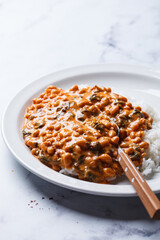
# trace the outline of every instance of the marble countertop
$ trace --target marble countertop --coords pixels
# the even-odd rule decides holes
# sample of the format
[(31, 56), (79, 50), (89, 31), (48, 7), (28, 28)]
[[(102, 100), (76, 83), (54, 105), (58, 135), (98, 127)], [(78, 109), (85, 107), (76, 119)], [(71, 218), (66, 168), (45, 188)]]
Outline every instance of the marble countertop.
[[(144, 65), (159, 69), (160, 65), (160, 0), (154, 0), (76, 0), (38, 0), (0, 0), (0, 97), (1, 103), (0, 112), (1, 116), (9, 100), (25, 85), (42, 76), (61, 69), (77, 65), (99, 63), (126, 63)], [(1, 151), (0, 160), (1, 165), (0, 170), (0, 239), (5, 240), (51, 239), (62, 240), (104, 240), (129, 239), (134, 240), (153, 239), (159, 239), (160, 231), (159, 221), (151, 221), (141, 203), (137, 197), (129, 198), (118, 198), (94, 196), (67, 190), (49, 183), (32, 174), (18, 164), (6, 147), (0, 135), (0, 147)]]

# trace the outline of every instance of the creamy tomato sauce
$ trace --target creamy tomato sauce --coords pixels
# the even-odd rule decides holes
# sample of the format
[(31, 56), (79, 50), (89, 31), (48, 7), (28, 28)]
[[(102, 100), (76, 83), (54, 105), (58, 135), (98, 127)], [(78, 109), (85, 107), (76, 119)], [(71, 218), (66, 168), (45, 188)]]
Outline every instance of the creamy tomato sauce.
[[(117, 160), (118, 146), (120, 145), (129, 156), (136, 166), (141, 166), (145, 151), (149, 146), (148, 142), (143, 141), (145, 130), (150, 129), (152, 124), (152, 119), (147, 113), (143, 112), (139, 106), (135, 107), (124, 97), (112, 92), (110, 88), (100, 87), (96, 86), (92, 87), (86, 87), (81, 89), (76, 85), (69, 90), (63, 90), (54, 86), (50, 86), (37, 98), (33, 99), (33, 104), (26, 109), (24, 126), (23, 127), (23, 136), (25, 140), (25, 144), (30, 148), (32, 154), (44, 164), (56, 171), (63, 169), (72, 169), (76, 172), (79, 179), (101, 183), (107, 183), (117, 176), (122, 175), (123, 171)], [(119, 135), (117, 125), (120, 130)]]

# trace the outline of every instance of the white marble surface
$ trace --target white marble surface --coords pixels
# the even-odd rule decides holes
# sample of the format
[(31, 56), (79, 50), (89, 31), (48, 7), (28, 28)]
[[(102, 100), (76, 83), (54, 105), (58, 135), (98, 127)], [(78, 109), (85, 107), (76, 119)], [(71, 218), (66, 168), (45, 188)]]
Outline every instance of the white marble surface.
[[(147, 65), (160, 70), (160, 0), (56, 0), (0, 0), (0, 98), (1, 102), (0, 111), (1, 116), (8, 101), (25, 85), (37, 78), (60, 69), (77, 65), (96, 63), (126, 63)], [(1, 151), (0, 158), (0, 240), (7, 240), (49, 239), (79, 240), (84, 239), (88, 240), (123, 239), (139, 240), (148, 239), (159, 239), (160, 229), (159, 222), (150, 220), (138, 198), (112, 198), (93, 196), (66, 190), (46, 182), (35, 176), (20, 166), (9, 152), (0, 135), (0, 147)]]

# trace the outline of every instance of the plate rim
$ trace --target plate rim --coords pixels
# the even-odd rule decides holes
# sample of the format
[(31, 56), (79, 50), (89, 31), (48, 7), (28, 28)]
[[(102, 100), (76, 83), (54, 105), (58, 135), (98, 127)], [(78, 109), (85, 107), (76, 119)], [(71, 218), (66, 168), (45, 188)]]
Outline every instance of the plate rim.
[[(22, 93), (25, 89), (42, 80), (56, 77), (56, 76), (61, 79), (52, 82), (53, 84), (61, 80), (62, 76), (67, 79), (67, 75), (74, 75), (79, 73), (81, 75), (89, 73), (90, 74), (106, 72), (119, 72), (131, 74), (145, 75), (146, 76), (154, 77), (160, 81), (160, 71), (152, 69), (151, 67), (147, 67), (143, 66), (126, 64), (92, 64), (86, 65), (77, 66), (70, 68), (66, 68), (46, 75), (35, 80), (28, 84), (18, 91), (12, 99), (11, 99), (6, 107), (2, 117), (2, 127), (1, 129), (3, 138), (8, 148), (15, 158), (20, 164), (31, 172), (40, 177), (50, 182), (63, 187), (73, 190), (90, 194), (98, 195), (113, 196), (121, 196), (126, 197), (131, 196), (135, 196), (137, 195), (132, 185), (113, 185), (109, 184), (105, 185), (106, 186), (115, 186), (119, 188), (123, 186), (124, 188), (129, 187), (126, 192), (119, 192), (111, 191), (107, 192), (105, 189), (105, 192), (100, 190), (98, 191), (93, 190), (93, 184), (96, 190), (96, 185), (100, 189), (99, 185), (103, 185), (102, 189), (106, 187), (102, 184), (92, 183), (76, 179), (76, 181), (80, 181), (83, 182), (82, 185), (87, 185), (91, 187), (91, 189), (82, 188), (81, 185), (77, 187), (78, 186), (71, 186), (67, 184), (58, 182), (45, 176), (38, 172), (30, 166), (27, 165), (18, 155), (10, 145), (5, 132), (5, 118), (9, 110), (11, 103), (16, 100), (18, 94)], [(150, 185), (155, 193), (160, 192), (160, 189), (155, 188), (151, 182)], [(72, 177), (64, 176), (66, 175), (61, 175), (63, 179)], [(60, 173), (56, 173), (55, 175)], [(44, 166), (47, 168), (49, 167)], [(54, 170), (49, 169), (52, 171)], [(41, 88), (42, 90), (42, 85)]]

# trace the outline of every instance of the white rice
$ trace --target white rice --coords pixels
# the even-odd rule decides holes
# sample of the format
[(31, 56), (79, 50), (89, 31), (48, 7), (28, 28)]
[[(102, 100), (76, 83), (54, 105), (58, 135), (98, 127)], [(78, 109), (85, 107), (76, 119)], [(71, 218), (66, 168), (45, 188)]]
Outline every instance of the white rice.
[(74, 169), (66, 169), (64, 168), (60, 170), (59, 173), (69, 176), (74, 176), (72, 177), (77, 176), (77, 174)]
[[(160, 172), (160, 116), (158, 112), (152, 107), (146, 103), (141, 101), (139, 101), (137, 102), (136, 100), (129, 97), (125, 94), (118, 93), (120, 94), (127, 97), (130, 102), (133, 103), (133, 106), (137, 106), (137, 105), (142, 107), (142, 110), (149, 114), (153, 119), (152, 129), (146, 131), (144, 138), (144, 142), (145, 141), (149, 143), (149, 148), (146, 153), (146, 157), (144, 158), (143, 159), (142, 165), (140, 169), (141, 172), (144, 177), (149, 177), (155, 172)], [(71, 176), (75, 176), (78, 174), (73, 170), (75, 169), (63, 169), (59, 172), (67, 175)], [(79, 87), (81, 89), (87, 87), (87, 85), (80, 84)], [(112, 88), (113, 92), (115, 91)]]
[(160, 116), (156, 111), (156, 110), (147, 104), (143, 102), (141, 102), (138, 104), (142, 107), (143, 111), (147, 112), (153, 119), (152, 129), (146, 131), (144, 138), (145, 141), (149, 143), (149, 148), (146, 153), (147, 153), (145, 159), (144, 157), (143, 162), (141, 167), (141, 171), (144, 176), (148, 176), (155, 172), (159, 172), (160, 170)]

